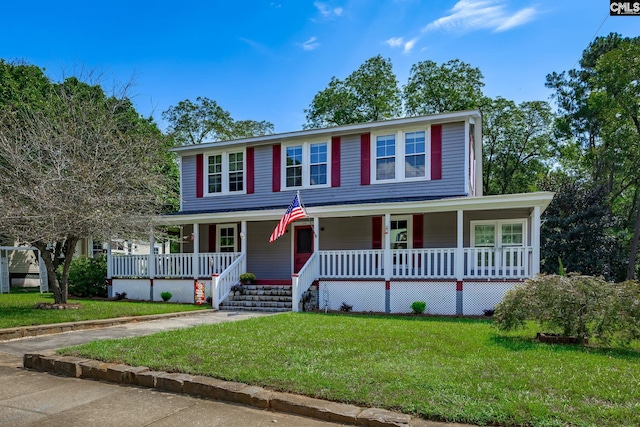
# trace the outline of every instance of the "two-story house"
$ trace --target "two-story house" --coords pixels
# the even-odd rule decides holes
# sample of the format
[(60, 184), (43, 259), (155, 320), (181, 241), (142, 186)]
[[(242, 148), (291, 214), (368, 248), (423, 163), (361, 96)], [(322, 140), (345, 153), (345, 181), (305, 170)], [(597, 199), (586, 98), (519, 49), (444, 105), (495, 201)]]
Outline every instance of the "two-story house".
[[(193, 302), (194, 282), (204, 282), (216, 308), (230, 298), (230, 287), (237, 283), (241, 272), (255, 273), (258, 285), (291, 287), (293, 302), (287, 309), (298, 310), (301, 296), (313, 284), (318, 285), (318, 308), (337, 310), (343, 302), (353, 306), (353, 311), (408, 312), (413, 301), (426, 301), (428, 314), (477, 315), (494, 306), (508, 289), (540, 271), (540, 216), (553, 198), (553, 192), (482, 196), (482, 117), (479, 111), (465, 111), (279, 134), (175, 148), (181, 159), (181, 204), (179, 213), (163, 217), (163, 223), (181, 229), (181, 254), (109, 256), (109, 273), (112, 294), (126, 292), (129, 297), (158, 300), (161, 291), (170, 290), (178, 300)], [(287, 233), (271, 244), (268, 239), (297, 192), (309, 216), (290, 225)]]

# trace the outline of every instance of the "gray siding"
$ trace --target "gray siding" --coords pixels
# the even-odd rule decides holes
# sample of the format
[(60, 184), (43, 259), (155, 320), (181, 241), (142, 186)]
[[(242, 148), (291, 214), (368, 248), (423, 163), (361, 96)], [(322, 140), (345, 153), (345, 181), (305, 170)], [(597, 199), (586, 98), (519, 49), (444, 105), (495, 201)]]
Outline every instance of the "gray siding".
[(371, 249), (372, 241), (372, 221), (370, 217), (362, 217), (358, 218), (324, 218), (320, 219), (320, 250), (348, 250)]
[(278, 239), (274, 243), (269, 243), (269, 238), (278, 223), (277, 221), (266, 221), (262, 222), (247, 222), (247, 271), (254, 273), (258, 279), (287, 279), (291, 277), (292, 271), (292, 244), (291, 231)]
[(432, 213), (424, 215), (424, 236), (423, 240), (425, 248), (452, 248), (457, 246), (457, 238), (456, 234), (457, 230), (457, 212), (442, 212), (440, 213)]
[[(442, 179), (421, 181), (378, 184), (360, 185), (361, 164), (360, 159), (360, 135), (342, 136), (341, 141), (341, 186), (336, 188), (325, 187), (299, 190), (303, 201), (308, 206), (364, 201), (419, 197), (430, 198), (465, 195), (464, 190), (465, 171), (464, 164), (465, 134), (463, 122), (443, 124), (442, 139)], [(196, 156), (182, 156), (182, 191), (183, 212), (256, 209), (261, 208), (280, 208), (289, 204), (296, 190), (284, 190), (276, 193), (272, 193), (272, 146), (255, 146), (254, 184), (255, 194), (216, 196), (196, 198)]]

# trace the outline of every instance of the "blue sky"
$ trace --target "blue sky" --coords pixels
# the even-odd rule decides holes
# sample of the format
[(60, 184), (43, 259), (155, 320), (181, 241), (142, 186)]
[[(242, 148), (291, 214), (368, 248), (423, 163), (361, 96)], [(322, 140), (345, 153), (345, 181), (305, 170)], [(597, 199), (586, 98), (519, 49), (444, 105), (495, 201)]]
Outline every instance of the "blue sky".
[(412, 64), (429, 59), (440, 63), (457, 58), (481, 69), (485, 77), (485, 95), (506, 97), (515, 101), (548, 100), (550, 93), (543, 85), (549, 72), (567, 70), (576, 66), (583, 50), (594, 37), (616, 32), (626, 36), (640, 36), (640, 17), (609, 15), (609, 0), (397, 0), (381, 1), (365, 0), (163, 1), (112, 0), (103, 2), (53, 1), (12, 1), (2, 6), (3, 23), (0, 27), (0, 58), (7, 60), (19, 59), (44, 68), (49, 76), (55, 79), (89, 70), (101, 75), (104, 87), (134, 81), (131, 94), (138, 111), (145, 116), (153, 115), (164, 131), (166, 124), (161, 119), (161, 112), (183, 100), (200, 96), (214, 99), (236, 119), (267, 120), (274, 123), (276, 132), (299, 130), (305, 121), (304, 111), (316, 93), (326, 87), (331, 77), (345, 78), (367, 59), (378, 54), (391, 59), (400, 84), (405, 84)]

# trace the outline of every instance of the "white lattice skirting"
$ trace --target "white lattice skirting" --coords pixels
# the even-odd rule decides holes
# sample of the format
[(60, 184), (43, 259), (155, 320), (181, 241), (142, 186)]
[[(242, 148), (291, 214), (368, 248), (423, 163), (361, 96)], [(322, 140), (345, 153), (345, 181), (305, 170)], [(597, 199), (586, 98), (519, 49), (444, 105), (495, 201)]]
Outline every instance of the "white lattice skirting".
[(411, 313), (411, 304), (416, 301), (424, 301), (427, 305), (426, 314), (445, 315), (483, 315), (485, 310), (493, 309), (496, 304), (501, 300), (506, 292), (521, 282), (489, 281), (463, 282), (462, 291), (458, 291), (457, 281), (435, 281), (431, 282), (415, 281), (390, 281), (388, 291), (384, 281), (375, 281), (321, 280), (319, 290), (319, 309), (339, 310), (342, 303), (353, 306), (352, 311), (357, 312), (376, 312)]

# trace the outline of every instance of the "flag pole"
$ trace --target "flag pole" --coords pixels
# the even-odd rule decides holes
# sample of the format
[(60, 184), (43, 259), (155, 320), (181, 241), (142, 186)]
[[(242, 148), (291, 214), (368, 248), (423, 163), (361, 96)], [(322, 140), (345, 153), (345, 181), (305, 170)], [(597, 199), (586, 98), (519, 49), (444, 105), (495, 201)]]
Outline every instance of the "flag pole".
[(304, 213), (306, 217), (310, 227), (311, 227), (314, 237), (317, 237), (317, 235), (312, 223), (311, 219), (307, 213), (306, 207), (305, 207), (300, 195), (300, 191), (298, 190), (297, 192), (297, 196)]

